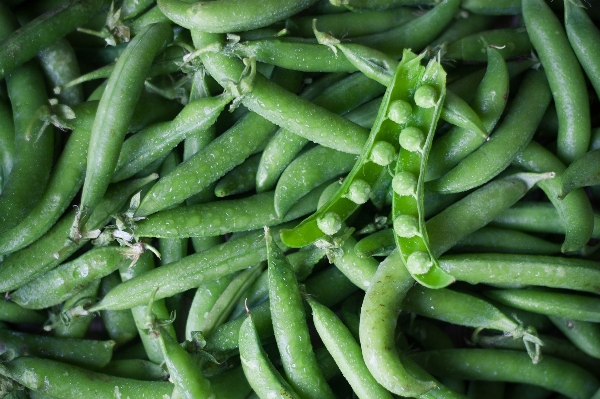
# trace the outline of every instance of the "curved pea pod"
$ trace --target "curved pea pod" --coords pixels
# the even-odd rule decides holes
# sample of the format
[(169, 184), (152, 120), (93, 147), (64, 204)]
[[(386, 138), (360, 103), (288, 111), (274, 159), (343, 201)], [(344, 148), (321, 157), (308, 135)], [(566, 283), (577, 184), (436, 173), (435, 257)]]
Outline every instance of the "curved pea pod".
[[(52, 86), (57, 86), (65, 83), (79, 76), (80, 72), (79, 64), (77, 60), (75, 52), (68, 40), (62, 38), (38, 53), (37, 57), (45, 74)], [(56, 96), (60, 104), (64, 104), (72, 107), (83, 102), (83, 91), (82, 87), (72, 87), (63, 91)]]
[(36, 56), (36, 54), (59, 38), (74, 30), (85, 23), (104, 7), (108, 5), (108, 0), (74, 0), (64, 3), (51, 11), (43, 14), (9, 36), (0, 45), (0, 79), (16, 70), (23, 64)]
[(106, 341), (60, 338), (31, 334), (6, 330), (0, 330), (0, 346), (11, 351), (14, 357), (25, 356), (37, 356), (66, 362), (77, 366), (95, 369), (102, 368), (108, 364), (112, 356), (115, 342), (110, 340)]
[(363, 358), (369, 370), (377, 382), (393, 393), (403, 396), (416, 397), (434, 389), (438, 383), (428, 377), (423, 379), (409, 372), (398, 351), (395, 344), (397, 319), (401, 308), (402, 301), (410, 288), (414, 285), (414, 280), (406, 269), (398, 251), (394, 251), (379, 266), (366, 293), (361, 310), (359, 332)]
[(539, 182), (539, 186), (544, 192), (558, 212), (565, 230), (565, 238), (560, 250), (567, 252), (581, 250), (587, 244), (593, 233), (594, 225), (593, 211), (589, 200), (585, 192), (580, 188), (572, 191), (565, 198), (559, 198), (563, 173), (566, 171), (565, 166), (553, 153), (536, 142), (532, 141), (518, 154), (513, 163), (530, 171), (538, 172), (553, 171), (557, 178)]
[[(419, 64), (421, 58), (407, 50), (402, 60), (398, 67), (394, 76), (394, 84), (389, 85), (379, 110), (378, 116), (367, 141), (358, 160), (335, 195), (313, 215), (303, 221), (292, 230), (282, 230), (282, 242), (291, 247), (301, 247), (309, 244), (326, 235), (335, 234), (341, 227), (341, 222), (348, 218), (359, 206), (368, 200), (372, 187), (383, 170), (395, 160), (399, 148), (398, 138), (400, 127), (389, 116), (393, 104), (400, 104), (400, 109), (405, 102), (404, 111), (412, 112), (411, 106), (402, 99), (405, 95), (403, 80), (412, 76), (414, 67)], [(333, 225), (325, 231), (320, 228), (328, 223), (327, 219), (333, 220)]]
[(410, 104), (412, 111), (404, 120), (396, 120), (401, 130), (398, 137), (400, 148), (392, 185), (393, 192), (392, 203), (392, 217), (395, 240), (403, 262), (413, 278), (423, 285), (432, 288), (445, 287), (453, 282), (454, 278), (439, 268), (436, 257), (429, 242), (424, 212), (424, 182), (427, 159), (445, 96), (445, 88), (446, 74), (439, 63), (431, 61), (426, 68), (418, 65), (410, 82), (403, 87), (406, 105)]
[(444, 56), (451, 59), (473, 62), (486, 62), (486, 47), (491, 46), (497, 49), (504, 59), (521, 56), (528, 56), (531, 52), (532, 46), (526, 31), (521, 28), (507, 28), (505, 29), (497, 29), (478, 33), (464, 38), (449, 45), (446, 50)]
[(132, 40), (119, 58), (114, 70), (101, 97), (92, 129), (88, 154), (86, 174), (81, 197), (81, 208), (82, 216), (80, 224), (86, 221), (90, 214), (102, 198), (111, 180), (119, 156), (119, 152), (139, 98), (144, 86), (144, 81), (155, 55), (167, 45), (173, 38), (172, 28), (167, 24), (155, 24), (147, 27)]
[(589, 186), (600, 185), (600, 150), (594, 150), (586, 153), (571, 163), (564, 172), (561, 181), (561, 185), (560, 198), (564, 198), (568, 193), (577, 188)]
[(600, 386), (598, 380), (588, 371), (569, 362), (548, 356), (538, 364), (533, 365), (526, 353), (517, 351), (486, 349), (447, 349), (442, 351), (426, 351), (411, 354), (410, 358), (427, 370), (437, 375), (458, 378), (478, 380), (517, 382), (537, 385), (563, 394), (573, 399), (590, 399)]
[(176, 390), (181, 398), (190, 399), (207, 399), (216, 398), (209, 380), (204, 375), (201, 368), (198, 366), (192, 357), (177, 341), (169, 332), (159, 327), (159, 331), (155, 331), (158, 335), (157, 339), (163, 354), (164, 360), (169, 371), (169, 378), (174, 384)]
[(337, 364), (359, 398), (375, 398), (386, 399), (391, 398), (391, 393), (377, 383), (368, 370), (362, 356), (360, 347), (348, 329), (335, 314), (335, 313), (323, 305), (314, 300), (310, 299), (308, 302), (311, 307), (316, 328), (327, 349), (331, 354)]
[(288, 381), (295, 391), (307, 398), (331, 398), (335, 397), (318, 366), (311, 342), (304, 306), (299, 285), (289, 262), (281, 250), (274, 241), (268, 228), (265, 228), (265, 237), (268, 260), (268, 272), (270, 307), (275, 338), (280, 352), (283, 368)]
[(600, 326), (596, 323), (555, 316), (549, 316), (549, 318), (554, 325), (577, 347), (590, 356), (592, 356), (597, 359), (600, 359), (600, 346), (599, 342), (600, 332)]
[[(508, 99), (509, 83), (509, 73), (506, 63), (496, 49), (490, 47), (487, 51), (488, 63), (486, 72), (476, 91), (472, 104), (473, 109), (480, 119), (486, 131), (491, 132), (502, 114)], [(484, 138), (472, 130), (455, 127), (441, 137), (434, 140), (428, 160), (426, 180), (428, 181), (439, 177), (446, 173), (465, 157), (485, 142)]]
[(586, 74), (595, 90), (596, 94), (600, 97), (600, 51), (594, 44), (600, 40), (600, 31), (587, 14), (575, 1), (566, 0), (564, 17), (567, 36), (573, 50)]
[(261, 345), (260, 338), (258, 334), (251, 314), (249, 314), (241, 325), (239, 332), (239, 340), (240, 358), (245, 375), (253, 390), (263, 397), (275, 397), (280, 396), (295, 399), (300, 398), (286, 381), (274, 367)]
[(87, 252), (73, 261), (66, 263), (30, 282), (15, 291), (11, 295), (12, 300), (22, 306), (33, 309), (41, 309), (59, 304), (87, 286), (92, 281), (111, 273), (124, 263), (130, 261), (122, 248), (118, 247), (103, 247)]
[(465, 191), (478, 186), (487, 182), (504, 170), (531, 140), (542, 117), (551, 100), (551, 93), (543, 70), (530, 71), (520, 86), (518, 93), (501, 125), (495, 130), (490, 139), (465, 158), (451, 170), (441, 177), (428, 183), (428, 190), (449, 193)]
[(291, 16), (315, 3), (317, 0), (295, 0), (282, 3), (277, 1), (249, 2), (242, 0), (222, 0), (214, 2), (207, 2), (189, 3), (179, 0), (160, 0), (157, 4), (161, 11), (170, 19), (176, 23), (188, 29), (214, 33), (223, 33), (249, 30), (264, 27)]
[[(101, 373), (89, 371), (81, 368), (52, 360), (30, 357), (20, 357), (0, 365), (0, 374), (13, 380), (33, 391), (40, 391), (53, 397), (92, 397), (100, 399), (112, 399), (116, 397), (145, 398), (157, 398), (170, 397), (173, 391), (173, 384), (166, 382), (140, 381), (127, 378), (111, 377)], [(69, 376), (69, 383), (65, 384), (65, 375)]]
[(16, 251), (27, 246), (47, 232), (56, 222), (72, 201), (81, 187), (85, 174), (87, 150), (89, 143), (90, 133), (94, 115), (95, 103), (87, 103), (75, 110), (79, 127), (72, 132), (58, 160), (54, 166), (46, 187), (38, 203), (18, 225), (0, 234), (0, 253), (5, 254)]

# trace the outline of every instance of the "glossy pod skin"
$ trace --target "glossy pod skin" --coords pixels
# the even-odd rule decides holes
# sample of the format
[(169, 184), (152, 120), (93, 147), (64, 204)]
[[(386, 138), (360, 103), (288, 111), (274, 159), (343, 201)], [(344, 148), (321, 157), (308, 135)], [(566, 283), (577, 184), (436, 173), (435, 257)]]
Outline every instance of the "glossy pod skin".
[(427, 370), (435, 374), (457, 378), (496, 381), (504, 381), (525, 383), (537, 385), (553, 390), (574, 399), (589, 399), (600, 386), (598, 380), (586, 370), (569, 362), (547, 356), (540, 364), (533, 365), (525, 353), (516, 351), (485, 349), (449, 349), (442, 351), (429, 351), (412, 354), (411, 358)]
[(294, 391), (307, 398), (331, 398), (335, 397), (318, 366), (311, 341), (299, 285), (290, 264), (281, 250), (274, 241), (268, 228), (265, 228), (265, 237), (268, 260), (268, 272), (270, 307), (275, 338), (281, 355), (281, 359), (285, 375)]
[(556, 106), (559, 123), (557, 150), (558, 157), (567, 165), (587, 151), (590, 140), (590, 110), (584, 77), (578, 61), (569, 43), (567, 36), (558, 19), (546, 3), (542, 0), (522, 0), (522, 11), (524, 22), (532, 44), (545, 70)]
[(119, 152), (129, 125), (151, 64), (156, 54), (162, 50), (173, 38), (172, 28), (166, 24), (157, 24), (149, 26), (132, 40), (119, 58), (100, 101), (92, 129), (87, 161), (86, 175), (82, 192), (80, 210), (83, 214), (80, 223), (86, 221), (90, 214), (102, 198), (111, 180), (119, 156)]
[(74, 30), (79, 26), (83, 25), (104, 7), (108, 5), (108, 0), (74, 0), (62, 4), (57, 8), (44, 14), (30, 22), (0, 43), (0, 78), (5, 77), (26, 62), (34, 58), (36, 54), (59, 38)]
[[(89, 371), (81, 368), (52, 360), (30, 357), (20, 357), (0, 365), (0, 374), (12, 379), (34, 391), (40, 391), (54, 397), (92, 397), (104, 399), (113, 399), (116, 392), (124, 397), (153, 398), (172, 395), (173, 385), (167, 382), (161, 382), (141, 381), (118, 377), (112, 377), (96, 372)], [(70, 384), (64, 384), (64, 375), (69, 375)]]
[(223, 33), (249, 30), (267, 26), (272, 23), (291, 16), (315, 3), (317, 0), (295, 0), (282, 3), (278, 1), (265, 1), (257, 4), (239, 0), (223, 0), (216, 2), (200, 2), (193, 4), (179, 0), (162, 0), (157, 3), (161, 11), (171, 20), (182, 26), (192, 30), (196, 30), (214, 33)]

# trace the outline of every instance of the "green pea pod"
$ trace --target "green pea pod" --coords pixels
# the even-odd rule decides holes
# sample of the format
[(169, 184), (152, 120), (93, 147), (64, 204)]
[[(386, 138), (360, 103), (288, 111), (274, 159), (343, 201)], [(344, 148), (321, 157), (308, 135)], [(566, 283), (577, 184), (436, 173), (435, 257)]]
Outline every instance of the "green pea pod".
[(530, 71), (521, 85), (514, 101), (502, 124), (498, 127), (489, 140), (461, 161), (458, 165), (441, 177), (428, 183), (429, 190), (447, 193), (453, 193), (467, 190), (481, 185), (497, 175), (508, 166), (517, 155), (530, 141), (551, 99), (551, 93), (543, 70)]
[[(134, 339), (138, 336), (138, 331), (135, 322), (131, 313), (129, 310), (122, 310), (114, 311), (110, 310), (100, 311), (100, 313), (103, 323), (109, 337), (120, 346)], [(121, 279), (118, 272), (114, 272), (104, 277), (101, 282), (99, 295), (102, 297), (113, 288), (121, 283)]]
[(166, 24), (156, 24), (149, 26), (132, 40), (120, 57), (110, 78), (100, 101), (92, 129), (88, 153), (86, 175), (82, 191), (81, 206), (82, 217), (80, 223), (85, 222), (93, 210), (98, 204), (106, 191), (118, 160), (120, 150), (137, 102), (144, 86), (144, 82), (153, 59), (173, 38), (172, 28)]
[(352, 168), (356, 161), (356, 155), (345, 153), (322, 146), (318, 146), (306, 151), (300, 155), (284, 170), (277, 183), (274, 194), (274, 203), (276, 212), (280, 217), (284, 217), (288, 213), (295, 203), (300, 200), (308, 193), (315, 188), (326, 182), (341, 176), (349, 172)]
[(102, 368), (108, 364), (112, 356), (115, 342), (110, 340), (106, 341), (60, 338), (51, 337), (6, 330), (0, 330), (0, 344), (2, 347), (12, 351), (15, 357), (24, 356), (37, 356), (66, 362), (77, 366), (95, 369)]
[(574, 189), (589, 186), (600, 185), (600, 150), (594, 150), (586, 153), (582, 156), (578, 158), (570, 164), (563, 174), (561, 181), (561, 186), (560, 197), (563, 198)]
[(434, 134), (444, 101), (446, 74), (438, 62), (432, 61), (424, 68), (415, 60), (407, 64), (409, 78), (397, 88), (402, 99), (395, 101), (401, 105), (407, 104), (412, 112), (399, 121), (390, 116), (400, 127), (398, 139), (400, 146), (392, 187), (394, 192), (392, 202), (392, 218), (396, 243), (403, 262), (410, 273), (419, 283), (431, 288), (445, 287), (453, 282), (454, 278), (439, 268), (436, 257), (429, 242), (424, 212), (424, 187), (425, 169)]
[(38, 118), (40, 110), (47, 106), (48, 100), (42, 74), (36, 62), (32, 60), (23, 65), (6, 78), (7, 89), (13, 110), (14, 126), (14, 156), (13, 167), (0, 195), (0, 231), (4, 231), (17, 225), (33, 208), (41, 196), (49, 178), (52, 165), (54, 148), (54, 138), (53, 129), (48, 127)]
[[(489, 223), (502, 212), (514, 204), (521, 198), (538, 182), (552, 177), (552, 174), (517, 173), (500, 179), (496, 179), (476, 190), (447, 208), (427, 221), (427, 230), (429, 234), (429, 239), (434, 255), (438, 256), (445, 252), (453, 246), (463, 238)], [(483, 202), (486, 206), (482, 207)]]
[(251, 3), (241, 0), (222, 0), (214, 2), (201, 2), (194, 4), (179, 0), (160, 0), (157, 4), (161, 11), (170, 19), (176, 23), (188, 29), (214, 33), (223, 33), (248, 30), (263, 27), (293, 15), (315, 3), (317, 0), (299, 0), (289, 1), (284, 4), (276, 1), (266, 1), (258, 3)]
[(128, 261), (126, 253), (119, 247), (103, 247), (87, 252), (75, 260), (68, 262), (30, 282), (15, 291), (11, 295), (11, 299), (22, 306), (33, 309), (41, 309), (56, 305), (64, 301), (85, 287), (92, 281), (109, 274), (116, 270), (122, 264)]
[(205, 399), (216, 398), (212, 388), (210, 382), (204, 375), (201, 368), (197, 365), (192, 357), (177, 341), (169, 332), (159, 327), (157, 340), (159, 341), (165, 362), (169, 372), (169, 379), (175, 384), (175, 389), (179, 394), (181, 398), (188, 399)]
[(538, 172), (544, 172), (551, 171), (555, 173), (556, 178), (544, 181), (540, 181), (539, 186), (544, 192), (558, 212), (565, 230), (565, 239), (560, 250), (567, 252), (580, 250), (587, 244), (593, 233), (594, 225), (594, 217), (590, 201), (581, 187), (571, 192), (561, 200), (559, 196), (561, 188), (562, 177), (566, 171), (565, 166), (552, 152), (532, 140), (515, 158), (513, 163), (529, 171)]
[(570, 44), (582, 67), (593, 86), (598, 97), (600, 97), (600, 51), (592, 43), (597, 43), (600, 38), (600, 31), (587, 14), (575, 1), (565, 0), (565, 28)]
[(480, 32), (462, 39), (449, 45), (444, 56), (451, 59), (473, 62), (486, 62), (486, 47), (491, 46), (497, 49), (504, 59), (529, 55), (533, 49), (527, 33), (523, 28), (506, 28)]
[(368, 370), (362, 356), (360, 347), (348, 329), (335, 314), (334, 312), (311, 298), (308, 302), (312, 309), (315, 326), (319, 335), (324, 342), (327, 349), (332, 355), (337, 364), (340, 368), (344, 376), (349, 382), (358, 398), (377, 398), (386, 399), (391, 398), (391, 393), (377, 383)]
[(600, 322), (600, 317), (597, 310), (600, 303), (600, 299), (595, 296), (588, 296), (547, 289), (532, 288), (530, 289), (517, 289), (491, 290), (485, 291), (485, 295), (497, 301), (506, 305), (533, 312), (591, 322)]
[(247, 315), (239, 330), (239, 339), (240, 357), (244, 373), (253, 390), (263, 397), (278, 396), (295, 399), (300, 399), (293, 389), (279, 373), (275, 368), (264, 351), (260, 343), (260, 338), (256, 330), (252, 315)]
[(12, 323), (43, 324), (47, 319), (46, 315), (34, 310), (24, 308), (15, 303), (6, 301), (0, 301), (0, 321)]
[(333, 394), (318, 366), (311, 342), (302, 299), (297, 280), (286, 257), (274, 241), (268, 228), (265, 228), (265, 236), (268, 260), (269, 291), (271, 315), (275, 337), (281, 356), (282, 363), (286, 377), (293, 389), (305, 398), (334, 398)]
[(83, 25), (104, 7), (108, 5), (108, 0), (71, 0), (33, 20), (0, 43), (0, 79), (17, 70), (22, 65), (36, 56), (43, 49), (54, 42), (59, 38), (74, 30), (79, 26)]
[(252, 156), (225, 175), (216, 185), (214, 190), (217, 197), (223, 197), (243, 193), (254, 190), (256, 186), (256, 175), (259, 163), (261, 159), (261, 154), (257, 154)]
[(441, 351), (414, 352), (410, 357), (418, 364), (427, 370), (437, 375), (474, 380), (501, 381), (525, 383), (537, 385), (563, 394), (573, 399), (588, 399), (599, 389), (600, 383), (590, 372), (569, 362), (547, 356), (540, 364), (533, 365), (526, 354), (518, 351), (483, 349), (449, 349)]
[(398, 314), (400, 312), (402, 300), (410, 288), (414, 284), (414, 280), (406, 269), (398, 251), (393, 251), (379, 266), (367, 291), (361, 310), (359, 331), (363, 357), (369, 370), (377, 382), (393, 393), (403, 396), (416, 397), (434, 389), (437, 385), (435, 381), (427, 379), (421, 379), (408, 372), (400, 358), (395, 345), (395, 332)]
[(600, 347), (598, 338), (600, 335), (600, 326), (596, 323), (588, 322), (555, 316), (549, 316), (549, 318), (556, 327), (577, 347), (590, 356), (592, 356), (598, 360), (600, 357)]
[[(394, 161), (397, 153), (398, 144), (399, 125), (389, 118), (391, 104), (397, 101), (405, 101), (400, 99), (403, 95), (396, 86), (400, 87), (402, 79), (409, 75), (409, 70), (406, 65), (409, 61), (417, 59), (416, 64), (421, 60), (410, 51), (406, 51), (396, 71), (394, 83), (389, 85), (379, 111), (377, 119), (359, 158), (334, 197), (330, 200), (314, 214), (302, 222), (295, 229), (282, 231), (282, 241), (292, 247), (301, 247), (309, 244), (326, 235), (335, 234), (341, 227), (341, 222), (350, 216), (359, 206), (367, 201), (373, 184), (384, 169)], [(325, 231), (320, 226), (325, 226), (327, 219), (337, 222)]]
[[(166, 382), (141, 381), (118, 377), (112, 377), (99, 373), (90, 371), (74, 366), (52, 360), (30, 357), (20, 357), (0, 365), (0, 374), (14, 380), (32, 391), (41, 391), (53, 397), (92, 397), (100, 399), (113, 399), (120, 396), (125, 397), (156, 397), (160, 398), (170, 396), (173, 390), (173, 384)], [(64, 378), (68, 374), (71, 384), (64, 384)]]
[(5, 254), (21, 249), (30, 244), (49, 230), (67, 208), (81, 187), (85, 173), (86, 160), (91, 128), (96, 107), (94, 103), (85, 103), (88, 104), (75, 110), (79, 127), (72, 132), (56, 164), (55, 164), (47, 185), (38, 203), (18, 225), (0, 234), (0, 253)]
[(559, 19), (543, 0), (522, 0), (522, 7), (523, 19), (530, 39), (543, 67), (549, 83), (556, 106), (559, 124), (557, 150), (558, 157), (567, 165), (586, 152), (590, 141), (590, 109), (585, 80), (581, 68)]
[(501, 253), (514, 254), (549, 255), (561, 253), (561, 245), (517, 230), (492, 227), (485, 226), (459, 241), (454, 248), (463, 253), (475, 252), (478, 253)]

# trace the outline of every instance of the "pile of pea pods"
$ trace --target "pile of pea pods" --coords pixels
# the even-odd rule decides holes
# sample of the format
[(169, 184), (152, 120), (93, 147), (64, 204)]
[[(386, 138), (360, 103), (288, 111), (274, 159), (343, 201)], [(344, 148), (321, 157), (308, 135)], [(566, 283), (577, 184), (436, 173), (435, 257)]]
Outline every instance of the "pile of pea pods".
[(600, 398), (600, 4), (595, 0), (227, 0), (193, 2), (171, 0), (0, 0), (0, 294), (0, 398), (24, 399), (119, 398), (193, 399), (296, 398), (307, 399), (416, 397), (425, 399)]

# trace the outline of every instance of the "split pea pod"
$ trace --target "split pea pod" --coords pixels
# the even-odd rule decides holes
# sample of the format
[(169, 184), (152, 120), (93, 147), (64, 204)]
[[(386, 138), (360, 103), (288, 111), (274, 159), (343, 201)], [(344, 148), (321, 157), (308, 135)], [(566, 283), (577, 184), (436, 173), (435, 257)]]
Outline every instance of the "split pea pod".
[(522, 13), (527, 32), (541, 62), (544, 67), (556, 106), (559, 124), (557, 150), (558, 157), (567, 165), (587, 151), (590, 140), (590, 109), (585, 81), (581, 68), (560, 22), (548, 5), (542, 0), (522, 0)]
[(335, 397), (318, 366), (311, 342), (303, 301), (297, 280), (286, 257), (274, 241), (268, 228), (265, 228), (265, 237), (268, 260), (268, 271), (270, 307), (275, 338), (281, 355), (281, 360), (286, 377), (293, 389), (303, 397), (310, 398), (331, 398)]
[(102, 198), (111, 180), (119, 155), (119, 151), (121, 147), (137, 102), (144, 86), (144, 82), (153, 59), (173, 38), (172, 28), (166, 24), (155, 24), (149, 26), (141, 32), (130, 42), (118, 61), (100, 101), (92, 129), (87, 161), (86, 175), (82, 191), (80, 210), (83, 214), (80, 223), (86, 221), (90, 214)]
[[(396, 88), (396, 84), (390, 84), (388, 88), (367, 142), (362, 151), (361, 155), (337, 192), (329, 201), (314, 214), (302, 222), (292, 230), (282, 232), (282, 241), (292, 247), (301, 247), (311, 243), (325, 235), (333, 235), (340, 230), (342, 221), (349, 217), (358, 207), (369, 199), (371, 188), (383, 170), (394, 161), (399, 148), (398, 136), (400, 132), (400, 125), (389, 117), (397, 112), (394, 104), (398, 104), (400, 114), (405, 117), (412, 113), (412, 107), (405, 99), (405, 93)], [(399, 65), (394, 76), (395, 82), (401, 82), (402, 78), (412, 76), (412, 70), (405, 65), (416, 59), (411, 65), (415, 68), (419, 65), (420, 58), (408, 50)]]
[[(439, 63), (432, 61), (425, 68), (419, 65), (410, 72), (405, 82), (397, 87), (401, 100), (396, 100), (400, 115), (390, 115), (391, 119), (400, 125), (398, 157), (392, 184), (393, 193), (391, 214), (396, 245), (403, 262), (409, 272), (419, 283), (432, 288), (440, 288), (448, 285), (455, 280), (440, 268), (429, 242), (424, 212), (424, 189), (425, 169), (435, 130), (442, 111), (445, 95), (446, 74)], [(411, 62), (421, 63), (418, 58)], [(400, 106), (407, 107), (408, 112)]]

